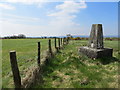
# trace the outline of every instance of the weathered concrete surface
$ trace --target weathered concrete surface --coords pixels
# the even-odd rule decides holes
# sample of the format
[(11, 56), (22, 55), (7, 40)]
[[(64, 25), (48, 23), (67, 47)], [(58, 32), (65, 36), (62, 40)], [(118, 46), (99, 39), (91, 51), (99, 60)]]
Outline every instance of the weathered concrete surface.
[(93, 24), (92, 27), (89, 40), (88, 47), (99, 49), (100, 49), (104, 48), (103, 41), (103, 35), (102, 24)]
[(90, 58), (99, 58), (108, 57), (112, 57), (112, 55), (113, 49), (111, 48), (97, 49), (86, 47), (80, 47), (79, 52), (80, 52), (86, 55)]

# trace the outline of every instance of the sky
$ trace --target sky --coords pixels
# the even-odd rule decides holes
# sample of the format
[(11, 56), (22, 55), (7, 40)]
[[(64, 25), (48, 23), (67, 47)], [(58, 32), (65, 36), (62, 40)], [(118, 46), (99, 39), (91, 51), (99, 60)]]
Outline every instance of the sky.
[(88, 2), (83, 0), (81, 1), (68, 0), (70, 1), (65, 0), (59, 1), (55, 1), (55, 0), (51, 2), (40, 0), (0, 0), (0, 35), (3, 36), (9, 36), (13, 35), (24, 34), (27, 36), (35, 37), (46, 36), (65, 36), (66, 34), (77, 35), (89, 35), (91, 30), (92, 24), (102, 24), (103, 26), (103, 32), (104, 36), (106, 36), (110, 35), (114, 36), (118, 34), (118, 2)]

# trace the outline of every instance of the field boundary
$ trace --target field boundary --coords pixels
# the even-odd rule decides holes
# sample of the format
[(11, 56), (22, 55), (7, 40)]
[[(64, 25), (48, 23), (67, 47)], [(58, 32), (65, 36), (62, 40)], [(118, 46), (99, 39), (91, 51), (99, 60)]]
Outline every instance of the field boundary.
[[(31, 68), (30, 69), (26, 74), (26, 76), (27, 77), (23, 78), (20, 77), (19, 68), (17, 64), (17, 60), (16, 51), (10, 51), (10, 57), (11, 65), (13, 76), (14, 84), (15, 88), (29, 88), (35, 84), (39, 82), (39, 83), (43, 83), (42, 75), (42, 71), (44, 67), (48, 62), (49, 64), (49, 60), (53, 58), (56, 54), (57, 53), (59, 53), (59, 50), (64, 48), (65, 45), (69, 44), (69, 38), (55, 38), (54, 44), (55, 48), (55, 49), (54, 53), (51, 46), (51, 39), (48, 40), (48, 50), (46, 52), (46, 56), (41, 59), (40, 57), (41, 57), (40, 55), (41, 51), (40, 51), (41, 49), (40, 42), (38, 42), (38, 54), (37, 63), (38, 65)], [(56, 39), (58, 39), (58, 46), (57, 48), (57, 44)]]

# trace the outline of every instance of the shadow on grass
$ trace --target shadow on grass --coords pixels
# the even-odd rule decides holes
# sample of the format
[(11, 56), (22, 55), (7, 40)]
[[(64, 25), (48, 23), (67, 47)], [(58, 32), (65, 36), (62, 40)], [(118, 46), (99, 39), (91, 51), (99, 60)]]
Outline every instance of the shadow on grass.
[[(58, 67), (58, 65), (59, 59), (55, 57), (54, 58), (47, 60), (46, 64), (43, 68), (43, 72), (45, 76), (46, 75), (53, 72), (56, 67)], [(57, 61), (54, 61), (55, 60)]]
[(115, 62), (120, 62), (120, 60), (114, 57), (106, 57), (98, 59), (103, 65), (105, 65)]

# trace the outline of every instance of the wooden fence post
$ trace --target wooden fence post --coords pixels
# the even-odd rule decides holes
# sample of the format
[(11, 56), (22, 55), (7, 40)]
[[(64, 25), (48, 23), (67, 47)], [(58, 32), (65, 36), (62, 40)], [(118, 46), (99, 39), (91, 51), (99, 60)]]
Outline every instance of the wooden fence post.
[(41, 46), (40, 48), (40, 42), (38, 42), (38, 58), (37, 61), (39, 67), (40, 65), (40, 50)]
[(66, 36), (66, 44), (68, 44), (68, 38)]
[(55, 39), (55, 48), (57, 48), (56, 41), (56, 36)]
[(62, 37), (61, 39), (61, 47), (62, 45)]
[(60, 50), (60, 38), (58, 38), (58, 42), (59, 48)]
[(66, 40), (65, 36), (63, 41), (64, 45), (66, 44)]
[(64, 44), (64, 37), (63, 39), (63, 46)]
[(64, 37), (63, 39), (63, 46), (64, 44)]
[(16, 52), (14, 51), (10, 51), (10, 59), (11, 65), (13, 76), (15, 88), (21, 88), (21, 79), (18, 66), (16, 56)]
[(51, 55), (52, 56), (53, 56), (52, 51), (51, 45), (51, 41), (50, 38), (48, 43), (49, 45), (49, 52)]
[(66, 37), (67, 43), (68, 44), (69, 43), (69, 39), (67, 38)]

